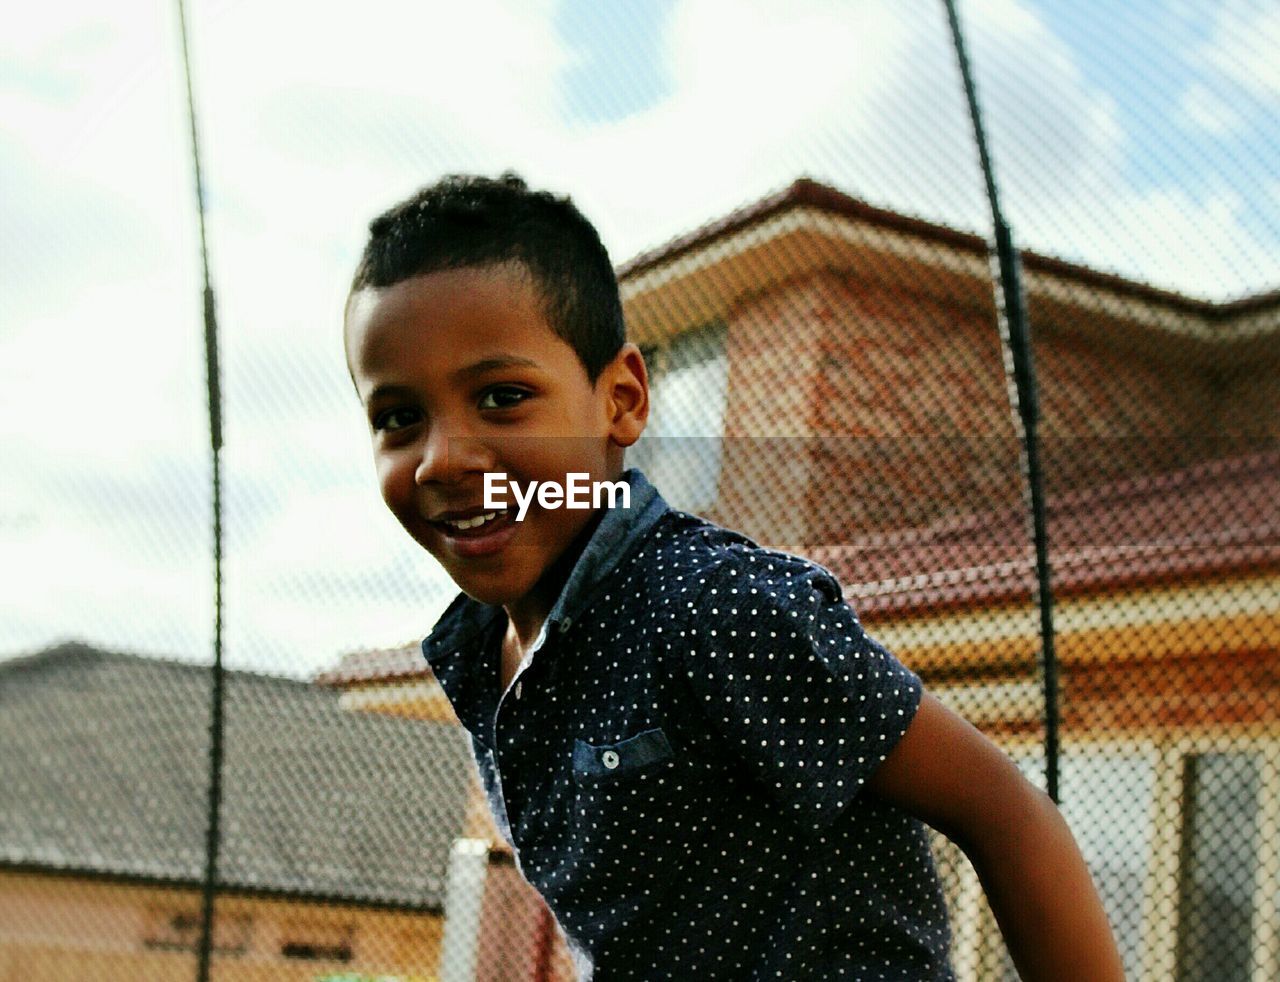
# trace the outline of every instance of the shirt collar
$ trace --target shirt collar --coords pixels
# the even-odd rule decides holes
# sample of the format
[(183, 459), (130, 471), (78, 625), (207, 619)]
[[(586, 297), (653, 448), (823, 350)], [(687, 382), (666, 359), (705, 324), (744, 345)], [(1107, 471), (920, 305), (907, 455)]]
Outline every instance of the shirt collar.
[[(545, 622), (544, 631), (548, 633), (557, 624), (567, 629), (594, 596), (595, 590), (646, 535), (670, 507), (638, 468), (629, 468), (621, 476), (631, 487), (630, 508), (607, 508), (575, 564)], [(441, 661), (474, 645), (504, 612), (500, 606), (481, 603), (460, 592), (422, 643), (423, 654), (433, 668)]]

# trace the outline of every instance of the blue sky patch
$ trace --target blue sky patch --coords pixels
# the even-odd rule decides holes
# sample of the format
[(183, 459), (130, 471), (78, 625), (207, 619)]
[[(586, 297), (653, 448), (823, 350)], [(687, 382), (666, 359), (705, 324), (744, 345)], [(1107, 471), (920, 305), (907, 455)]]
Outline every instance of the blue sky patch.
[(663, 33), (674, 6), (674, 0), (628, 0), (618, 3), (601, 3), (597, 0), (562, 0), (554, 19), (556, 29), (567, 45), (574, 59), (560, 81), (565, 118), (574, 123), (604, 123), (619, 120), (659, 103), (670, 94), (671, 86), (666, 67), (662, 42)]

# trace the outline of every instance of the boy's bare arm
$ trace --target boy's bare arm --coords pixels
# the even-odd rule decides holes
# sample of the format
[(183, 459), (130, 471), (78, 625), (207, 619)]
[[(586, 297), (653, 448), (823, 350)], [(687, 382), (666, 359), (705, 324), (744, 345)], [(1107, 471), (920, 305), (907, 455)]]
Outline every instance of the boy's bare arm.
[(1024, 982), (1110, 982), (1123, 979), (1123, 967), (1108, 920), (1084, 860), (1067, 825), (1053, 801), (1023, 776), (1011, 759), (977, 729), (926, 691), (907, 732), (867, 782), (867, 790), (915, 815), (955, 841), (968, 856), (980, 878), (1013, 960)]

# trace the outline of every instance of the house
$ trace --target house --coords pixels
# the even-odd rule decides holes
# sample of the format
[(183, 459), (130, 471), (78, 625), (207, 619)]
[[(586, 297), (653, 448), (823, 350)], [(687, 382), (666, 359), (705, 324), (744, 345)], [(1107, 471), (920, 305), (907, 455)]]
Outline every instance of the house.
[[(1280, 978), (1280, 532), (1280, 292), (1220, 304), (1199, 300), (1033, 253), (1022, 254), (1038, 379), (1060, 677), (1062, 806), (1098, 879), (1132, 978)], [(868, 627), (938, 694), (999, 742), (1037, 780), (1043, 771), (1044, 719), (1035, 570), (1027, 525), (1019, 439), (1010, 407), (986, 246), (981, 237), (869, 206), (829, 187), (805, 180), (621, 266), (619, 275), (630, 336), (645, 349), (654, 384), (650, 428), (627, 460), (641, 465), (671, 502), (833, 568)], [(414, 645), (347, 658), (321, 681), (341, 687), (352, 706), (443, 721), (451, 714)], [(975, 874), (956, 848), (938, 836), (935, 843), (952, 910), (955, 967), (961, 980), (999, 978), (1010, 969)]]
[[(225, 674), (225, 751), (213, 964), (217, 979), (292, 980), (361, 977), (431, 980), (451, 977), (532, 978), (525, 964), (490, 965), (477, 975), (457, 927), (504, 910), (500, 857), (485, 893), (464, 893), (469, 868), (489, 861), (487, 848), (463, 836), (468, 783), (476, 778), (463, 733), (451, 726), (342, 711), (339, 692), (296, 681), (231, 670)], [(103, 980), (194, 979), (205, 859), (211, 670), (206, 666), (156, 660), (69, 643), (0, 664), (0, 952), (0, 978), (32, 982), (86, 978)], [(447, 906), (470, 913), (446, 921)]]

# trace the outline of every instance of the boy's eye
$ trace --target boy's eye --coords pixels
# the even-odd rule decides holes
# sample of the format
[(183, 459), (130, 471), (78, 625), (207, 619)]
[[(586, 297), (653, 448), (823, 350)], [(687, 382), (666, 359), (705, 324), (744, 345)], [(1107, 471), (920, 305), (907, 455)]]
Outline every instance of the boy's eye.
[(525, 390), (509, 386), (501, 386), (487, 390), (482, 397), (479, 408), (484, 409), (499, 409), (508, 408), (518, 404), (528, 397), (529, 393)]
[(373, 426), (375, 430), (382, 430), (393, 431), (411, 425), (418, 420), (419, 414), (416, 410), (408, 409), (391, 409), (380, 413), (373, 419)]

